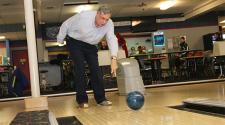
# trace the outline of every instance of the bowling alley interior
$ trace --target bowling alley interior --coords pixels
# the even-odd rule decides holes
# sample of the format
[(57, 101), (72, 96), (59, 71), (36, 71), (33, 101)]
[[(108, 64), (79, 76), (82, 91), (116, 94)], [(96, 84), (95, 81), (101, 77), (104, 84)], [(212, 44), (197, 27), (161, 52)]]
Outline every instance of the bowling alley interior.
[[(115, 0), (0, 0), (0, 121), (0, 125), (209, 125), (216, 124), (221, 125), (225, 124), (225, 0), (123, 0), (119, 1)], [(117, 69), (116, 74), (112, 74), (111, 65), (114, 58), (111, 55), (112, 46), (108, 39), (107, 34), (93, 45), (97, 51), (97, 59), (102, 77), (106, 98), (113, 104), (109, 105), (100, 105), (96, 102), (91, 77), (94, 73), (90, 71), (87, 60), (83, 62), (84, 68), (84, 83), (85, 89), (88, 96), (88, 107), (82, 107), (77, 103), (76, 98), (78, 88), (76, 80), (74, 57), (68, 50), (68, 40), (66, 37), (61, 44), (57, 39), (59, 32), (64, 21), (75, 15), (79, 15), (86, 11), (97, 11), (100, 6), (107, 6), (110, 10), (111, 18), (106, 23), (112, 20), (112, 25), (115, 38), (114, 44), (119, 46), (116, 58)], [(93, 35), (88, 32), (82, 31), (77, 31), (85, 33), (87, 37)]]

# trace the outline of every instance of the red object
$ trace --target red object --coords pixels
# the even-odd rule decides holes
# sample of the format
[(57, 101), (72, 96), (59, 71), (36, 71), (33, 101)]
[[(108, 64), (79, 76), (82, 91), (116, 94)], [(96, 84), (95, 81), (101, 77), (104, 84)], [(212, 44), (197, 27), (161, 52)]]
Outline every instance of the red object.
[(0, 43), (0, 48), (6, 48), (5, 43)]
[(203, 51), (196, 51), (194, 54), (194, 56), (203, 56), (204, 55)]
[(118, 33), (117, 32), (116, 37), (117, 37), (119, 46), (122, 47), (122, 48), (125, 52), (127, 58), (128, 56), (128, 51), (125, 39)]
[(0, 72), (4, 72), (6, 70), (2, 67), (0, 67)]

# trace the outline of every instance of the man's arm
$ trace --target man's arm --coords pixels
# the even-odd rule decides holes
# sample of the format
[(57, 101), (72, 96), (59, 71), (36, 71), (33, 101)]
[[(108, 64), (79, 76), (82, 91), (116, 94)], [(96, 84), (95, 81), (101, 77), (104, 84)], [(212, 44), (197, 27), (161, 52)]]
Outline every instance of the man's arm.
[(63, 23), (60, 28), (59, 32), (57, 36), (57, 42), (62, 43), (63, 43), (63, 42), (65, 38), (68, 33), (68, 29), (72, 26), (72, 24), (76, 25), (75, 22), (78, 22), (79, 18), (79, 14), (77, 14), (73, 16), (68, 19), (64, 22)]
[(114, 26), (112, 22), (110, 22), (110, 28), (106, 35), (106, 39), (111, 53), (112, 58), (111, 63), (111, 74), (112, 72), (113, 76), (116, 76), (116, 69), (118, 68), (117, 65), (117, 61), (118, 45), (118, 41), (114, 33)]
[(106, 37), (107, 43), (111, 53), (111, 56), (117, 57), (118, 47), (118, 42), (117, 38), (114, 33), (114, 26), (112, 22), (110, 24), (110, 28), (106, 35)]

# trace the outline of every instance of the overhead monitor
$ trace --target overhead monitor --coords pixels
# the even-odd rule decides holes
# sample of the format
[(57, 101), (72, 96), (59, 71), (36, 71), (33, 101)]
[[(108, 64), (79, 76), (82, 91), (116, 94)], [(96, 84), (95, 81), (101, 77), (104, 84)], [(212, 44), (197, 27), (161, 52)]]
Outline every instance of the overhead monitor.
[(153, 34), (154, 46), (164, 46), (165, 44), (165, 40), (164, 33), (162, 32), (154, 32)]

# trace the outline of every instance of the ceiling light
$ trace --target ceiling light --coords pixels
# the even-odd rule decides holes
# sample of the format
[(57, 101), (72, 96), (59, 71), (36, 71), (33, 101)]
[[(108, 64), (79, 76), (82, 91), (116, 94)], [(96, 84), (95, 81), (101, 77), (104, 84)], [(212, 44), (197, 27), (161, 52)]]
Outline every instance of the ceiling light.
[(166, 10), (171, 7), (175, 5), (176, 4), (176, 0), (166, 0), (168, 1), (161, 2), (160, 5), (160, 10)]
[(224, 20), (219, 23), (225, 23), (225, 20)]
[(132, 26), (134, 26), (138, 25), (143, 21), (139, 20), (134, 20), (136, 21), (132, 21)]
[(4, 36), (0, 36), (0, 40), (4, 40), (6, 37)]
[(76, 13), (80, 13), (82, 11), (92, 10), (93, 8), (93, 6), (89, 5), (80, 5), (76, 7), (74, 11)]

